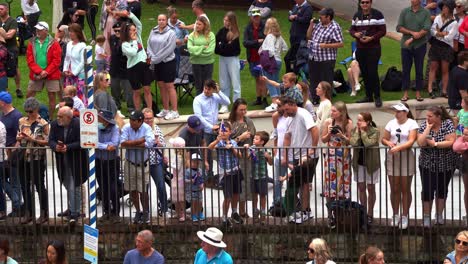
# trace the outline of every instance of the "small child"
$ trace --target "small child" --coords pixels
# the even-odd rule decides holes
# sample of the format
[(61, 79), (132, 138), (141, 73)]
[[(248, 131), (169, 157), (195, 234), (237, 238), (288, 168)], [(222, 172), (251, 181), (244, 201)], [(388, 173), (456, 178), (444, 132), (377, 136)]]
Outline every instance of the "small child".
[(96, 72), (97, 73), (108, 70), (107, 69), (107, 60), (109, 56), (110, 55), (106, 54), (104, 49), (105, 37), (102, 35), (98, 35), (96, 38), (95, 56)]
[[(212, 150), (216, 148), (217, 150), (218, 163), (220, 179), (220, 185), (222, 185), (224, 197), (222, 208), (223, 218), (223, 225), (226, 227), (231, 227), (231, 220), (238, 224), (242, 224), (243, 220), (238, 213), (237, 208), (240, 194), (242, 191), (242, 174), (239, 168), (239, 163), (238, 158), (241, 158), (241, 153), (236, 149), (237, 145), (236, 140), (230, 139), (231, 133), (231, 123), (223, 121), (220, 125), (218, 137), (213, 142), (209, 144), (208, 148)], [(231, 205), (232, 212), (231, 219), (228, 219), (227, 215), (229, 208)]]
[[(280, 94), (285, 94), (283, 95), (291, 98), (296, 101), (296, 103), (299, 107), (303, 106), (304, 101), (302, 93), (296, 85), (297, 78), (296, 74), (292, 73), (286, 73), (282, 79), (283, 82), (281, 83), (271, 80), (264, 76), (262, 77), (265, 82), (280, 89)], [(276, 98), (272, 98), (272, 104), (274, 106), (264, 110), (267, 112), (273, 112), (277, 110), (278, 100), (277, 96)]]
[(191, 208), (192, 220), (193, 222), (204, 221), (205, 217), (201, 211), (203, 199), (204, 180), (202, 175), (202, 171), (199, 165), (201, 158), (198, 153), (192, 153), (190, 163), (190, 168), (186, 169), (185, 174), (186, 200), (191, 202)]
[(457, 124), (456, 134), (457, 136), (461, 136), (463, 133), (464, 128), (467, 128), (468, 126), (468, 96), (464, 96), (461, 101), (461, 105), (462, 109), (458, 112), (457, 116), (458, 126)]
[[(256, 212), (258, 197), (260, 197), (260, 222), (263, 223), (265, 222), (266, 212), (266, 203), (268, 192), (268, 179), (267, 164), (272, 165), (273, 163), (272, 156), (268, 153), (264, 147), (269, 139), (269, 134), (263, 131), (256, 132), (253, 141), (253, 146), (249, 148), (249, 156), (252, 162), (252, 182), (253, 204)], [(254, 213), (254, 220), (258, 219)]]
[(175, 206), (177, 217), (179, 218), (179, 222), (185, 222), (185, 194), (184, 181), (185, 183), (184, 174), (185, 173), (184, 160), (185, 152), (183, 148), (185, 147), (185, 140), (179, 136), (175, 138), (170, 138), (169, 142), (174, 149), (175, 155), (172, 155), (171, 158), (170, 166), (172, 170), (173, 177), (171, 180), (171, 199)]
[(63, 93), (63, 97), (69, 97), (73, 99), (74, 105), (73, 103), (73, 108), (78, 110), (79, 111), (86, 108), (83, 102), (77, 95), (77, 90), (75, 86), (71, 85), (68, 85), (64, 88)]

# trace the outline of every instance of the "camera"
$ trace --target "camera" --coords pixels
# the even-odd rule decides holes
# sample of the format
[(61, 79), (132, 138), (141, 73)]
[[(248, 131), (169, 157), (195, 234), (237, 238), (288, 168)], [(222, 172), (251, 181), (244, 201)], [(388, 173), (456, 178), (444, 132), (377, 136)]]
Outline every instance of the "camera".
[(337, 125), (335, 125), (331, 127), (331, 129), (330, 133), (334, 135), (340, 132), (342, 132), (342, 129)]

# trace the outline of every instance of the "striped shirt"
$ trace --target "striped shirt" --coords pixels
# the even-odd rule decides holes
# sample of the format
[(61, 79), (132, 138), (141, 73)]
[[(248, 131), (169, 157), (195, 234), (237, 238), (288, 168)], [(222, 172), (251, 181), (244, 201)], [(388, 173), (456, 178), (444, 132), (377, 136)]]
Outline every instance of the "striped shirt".
[(379, 11), (375, 9), (371, 9), (369, 14), (364, 14), (361, 10), (355, 13), (352, 21), (352, 25), (349, 31), (351, 36), (355, 38), (354, 34), (360, 31), (363, 35), (374, 38), (370, 42), (364, 43), (358, 40), (356, 41), (357, 45), (357, 48), (375, 48), (380, 47), (380, 39), (385, 36), (386, 32), (386, 23), (383, 14)]

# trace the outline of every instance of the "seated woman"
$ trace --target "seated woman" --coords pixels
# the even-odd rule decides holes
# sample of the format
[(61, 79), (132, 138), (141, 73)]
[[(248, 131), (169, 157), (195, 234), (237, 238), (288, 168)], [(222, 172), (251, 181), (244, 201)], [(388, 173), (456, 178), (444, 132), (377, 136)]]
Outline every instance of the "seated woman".
[(360, 67), (358, 61), (354, 59), (353, 55), (353, 59), (350, 64), (348, 70), (347, 68), (348, 80), (349, 84), (352, 90), (350, 96), (356, 96), (358, 91), (361, 89), (359, 81), (360, 72), (361, 74)]

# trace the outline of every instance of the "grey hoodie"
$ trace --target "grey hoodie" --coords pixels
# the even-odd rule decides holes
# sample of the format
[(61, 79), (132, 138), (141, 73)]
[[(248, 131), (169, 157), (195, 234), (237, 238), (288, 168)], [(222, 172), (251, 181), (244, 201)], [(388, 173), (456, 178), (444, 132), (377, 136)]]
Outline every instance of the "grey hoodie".
[(175, 55), (174, 51), (176, 47), (176, 35), (174, 31), (171, 26), (167, 25), (161, 33), (159, 30), (159, 25), (152, 29), (149, 36), (147, 46), (147, 54), (151, 61), (151, 64), (158, 64), (162, 62), (167, 62), (175, 59)]

